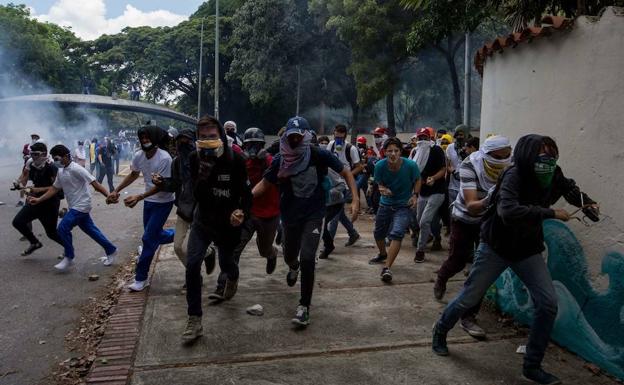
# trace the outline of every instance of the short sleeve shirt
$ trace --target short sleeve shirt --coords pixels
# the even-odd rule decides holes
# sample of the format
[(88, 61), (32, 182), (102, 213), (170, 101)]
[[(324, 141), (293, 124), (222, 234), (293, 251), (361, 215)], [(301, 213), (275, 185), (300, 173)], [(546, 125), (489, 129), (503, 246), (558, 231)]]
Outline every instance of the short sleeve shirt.
[[(342, 151), (337, 151), (335, 147), (335, 141), (332, 140), (327, 146), (327, 150), (334, 153), (343, 164), (351, 170), (362, 161), (357, 147), (347, 143), (344, 144)], [(350, 155), (350, 163), (346, 154), (349, 149)]]
[[(150, 190), (155, 186), (152, 182), (152, 174), (158, 174), (165, 178), (171, 177), (171, 170), (172, 158), (167, 152), (159, 148), (158, 148), (154, 156), (148, 159), (144, 151), (141, 150), (136, 152), (131, 164), (131, 170), (137, 172), (142, 172), (145, 184), (145, 192)], [(165, 203), (174, 201), (174, 193), (170, 192), (161, 191), (145, 199), (145, 201), (157, 203)]]
[(420, 177), (420, 173), (417, 163), (406, 158), (402, 158), (402, 163), (398, 171), (393, 171), (389, 169), (387, 159), (382, 159), (375, 164), (374, 175), (374, 179), (376, 183), (390, 189), (392, 196), (381, 196), (380, 203), (387, 206), (406, 206), (413, 193), (413, 186)]
[(85, 168), (72, 161), (67, 167), (58, 169), (57, 175), (53, 185), (57, 189), (63, 190), (69, 208), (85, 213), (91, 212), (91, 191), (89, 185), (96, 179)]
[(336, 156), (324, 149), (313, 147), (309, 163), (305, 170), (293, 176), (285, 178), (277, 178), (281, 162), (281, 155), (277, 154), (263, 177), (269, 182), (278, 185), (280, 190), (280, 210), (282, 221), (286, 224), (294, 224), (312, 219), (324, 218), (326, 194), (323, 186), (323, 182), (330, 168), (339, 173), (343, 170), (344, 166)]

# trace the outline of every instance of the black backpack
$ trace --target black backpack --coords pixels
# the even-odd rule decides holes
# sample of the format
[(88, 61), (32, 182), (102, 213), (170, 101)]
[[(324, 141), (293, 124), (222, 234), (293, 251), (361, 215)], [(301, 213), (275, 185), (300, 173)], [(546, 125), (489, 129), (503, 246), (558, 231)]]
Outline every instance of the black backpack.
[[(346, 158), (349, 163), (351, 169), (355, 168), (354, 167), (351, 157), (351, 150), (352, 146), (351, 143), (346, 143), (345, 154)], [(329, 150), (333, 153), (335, 153), (335, 140), (332, 144), (331, 150)]]

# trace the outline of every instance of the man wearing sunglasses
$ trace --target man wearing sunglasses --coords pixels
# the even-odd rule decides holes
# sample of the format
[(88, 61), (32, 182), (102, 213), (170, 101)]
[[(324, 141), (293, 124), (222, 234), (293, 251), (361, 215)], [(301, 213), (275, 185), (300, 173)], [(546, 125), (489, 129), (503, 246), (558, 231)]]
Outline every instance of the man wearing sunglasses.
[[(24, 205), (13, 220), (13, 225), (30, 243), (29, 247), (20, 254), (23, 256), (27, 256), (43, 246), (32, 231), (31, 221), (38, 219), (42, 225), (48, 238), (58, 243), (62, 246), (63, 244), (57, 233), (56, 227), (59, 207), (62, 197), (62, 193), (57, 193), (43, 204), (36, 206), (29, 204)], [(22, 189), (29, 195), (37, 198), (45, 194), (52, 185), (57, 175), (57, 168), (48, 156), (47, 147), (44, 143), (39, 142), (30, 146), (30, 158), (27, 162), (19, 179), (20, 186), (26, 185), (29, 180), (33, 182), (33, 187)]]

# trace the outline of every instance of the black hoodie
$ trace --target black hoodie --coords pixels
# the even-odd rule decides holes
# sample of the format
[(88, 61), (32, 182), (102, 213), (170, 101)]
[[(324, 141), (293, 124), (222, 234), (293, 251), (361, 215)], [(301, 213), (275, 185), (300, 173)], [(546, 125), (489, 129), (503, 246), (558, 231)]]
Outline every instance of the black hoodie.
[(241, 209), (245, 213), (245, 218), (249, 218), (252, 201), (251, 189), (248, 180), (244, 158), (233, 152), (228, 145), (226, 134), (219, 120), (213, 119), (214, 123), (218, 125), (220, 136), (224, 146), (224, 152), (215, 162), (208, 176), (200, 174), (200, 161), (197, 151), (192, 152), (190, 156), (191, 178), (193, 182), (193, 194), (197, 203), (197, 208), (194, 215), (194, 221), (199, 221), (214, 236), (219, 236), (221, 241), (239, 242), (238, 232), (240, 228), (235, 228), (230, 225), (230, 217), (232, 212), (237, 209)]
[(518, 261), (542, 252), (545, 248), (544, 244), (542, 224), (544, 219), (554, 218), (554, 210), (549, 207), (563, 197), (571, 204), (580, 207), (582, 195), (584, 204), (596, 203), (586, 195), (581, 192), (572, 179), (565, 178), (561, 169), (557, 165), (551, 186), (545, 189), (541, 188), (534, 171), (534, 164), (540, 152), (543, 141), (543, 137), (539, 135), (527, 135), (520, 138), (514, 149), (514, 165), (507, 169), (498, 181), (497, 192), (493, 198), (492, 204), (485, 215), (481, 230), (481, 239), (492, 247), (502, 258), (513, 261)]

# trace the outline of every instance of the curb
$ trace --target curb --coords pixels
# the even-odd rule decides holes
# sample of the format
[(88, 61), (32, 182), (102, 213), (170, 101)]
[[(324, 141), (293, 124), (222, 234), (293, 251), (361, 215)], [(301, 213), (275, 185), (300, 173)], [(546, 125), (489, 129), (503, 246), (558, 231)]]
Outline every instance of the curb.
[[(106, 323), (105, 331), (95, 353), (96, 357), (86, 378), (86, 385), (128, 385), (132, 372), (132, 368), (137, 348), (148, 295), (150, 287), (149, 286), (141, 292), (131, 292), (126, 289), (121, 293), (116, 304), (111, 311), (111, 316)], [(154, 257), (151, 268), (150, 281), (153, 268), (159, 260), (161, 248), (159, 248)]]
[(147, 298), (147, 290), (139, 293), (123, 292), (120, 296), (117, 303), (112, 311), (112, 315), (108, 321), (101, 341), (96, 351), (96, 358), (86, 379), (86, 384), (101, 385), (124, 385), (128, 383), (130, 376), (136, 348), (138, 344), (139, 335)]

